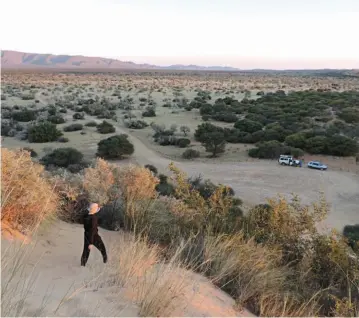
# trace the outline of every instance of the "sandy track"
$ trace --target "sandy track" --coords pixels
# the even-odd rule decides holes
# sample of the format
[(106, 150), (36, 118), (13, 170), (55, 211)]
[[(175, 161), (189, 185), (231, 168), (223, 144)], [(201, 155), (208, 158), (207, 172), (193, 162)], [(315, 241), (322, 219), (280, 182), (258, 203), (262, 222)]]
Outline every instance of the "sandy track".
[(243, 162), (233, 163), (202, 163), (194, 161), (178, 162), (165, 158), (148, 147), (140, 140), (114, 122), (119, 133), (127, 133), (135, 148), (134, 158), (140, 165), (153, 164), (161, 171), (168, 171), (168, 165), (173, 162), (190, 176), (202, 174), (205, 178), (210, 179), (214, 182), (229, 185), (235, 190), (237, 196), (243, 199), (245, 203), (250, 205), (265, 202), (266, 198), (282, 194), (290, 197), (292, 193), (299, 195), (303, 203), (308, 204), (318, 200), (321, 192), (324, 193), (326, 199), (331, 206), (331, 211), (324, 225), (340, 230), (347, 224), (354, 224), (359, 223), (359, 174), (339, 171), (320, 171), (309, 169), (305, 167), (299, 168), (285, 167), (278, 165), (276, 161)]

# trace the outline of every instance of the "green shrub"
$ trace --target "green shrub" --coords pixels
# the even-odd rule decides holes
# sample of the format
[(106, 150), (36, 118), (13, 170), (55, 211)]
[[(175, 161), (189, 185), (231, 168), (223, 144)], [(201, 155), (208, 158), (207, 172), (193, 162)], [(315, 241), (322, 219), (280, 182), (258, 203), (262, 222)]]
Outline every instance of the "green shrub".
[(348, 241), (349, 246), (355, 251), (359, 251), (359, 224), (355, 224), (357, 225), (346, 225), (343, 230), (343, 234), (344, 236)]
[(17, 121), (22, 122), (27, 122), (32, 121), (36, 119), (36, 114), (34, 111), (30, 110), (22, 110), (24, 111), (15, 112), (12, 114), (12, 118)]
[(73, 119), (78, 120), (84, 119), (85, 118), (85, 114), (83, 113), (79, 113), (77, 112), (73, 114)]
[(217, 132), (211, 132), (205, 135), (202, 140), (201, 142), (204, 147), (205, 147), (206, 151), (206, 152), (210, 152), (212, 155), (212, 157), (216, 157), (217, 155), (225, 152), (225, 148), (226, 142), (224, 133), (219, 131)]
[(254, 132), (262, 130), (263, 127), (261, 123), (246, 119), (245, 119), (237, 121), (234, 125), (234, 128), (236, 128), (242, 131), (250, 133), (254, 133)]
[(314, 136), (316, 137), (308, 138), (305, 143), (305, 150), (312, 154), (318, 154), (325, 153), (327, 148), (327, 137), (325, 136)]
[(123, 159), (123, 157), (133, 154), (134, 150), (133, 144), (128, 140), (128, 137), (125, 133), (120, 135), (116, 135), (100, 141), (98, 144), (98, 150), (96, 155), (105, 159)]
[(229, 112), (218, 112), (220, 113), (216, 113), (211, 117), (215, 120), (230, 123), (235, 123), (238, 119), (236, 115), (236, 114)]
[(113, 133), (116, 131), (115, 127), (110, 123), (106, 121), (103, 121), (101, 124), (97, 125), (97, 131), (102, 134), (106, 134)]
[(50, 105), (48, 108), (48, 114), (49, 116), (53, 116), (56, 115), (57, 110), (55, 106), (54, 105)]
[(40, 143), (51, 142), (56, 141), (60, 136), (61, 138), (62, 134), (58, 129), (57, 130), (56, 125), (46, 121), (34, 125), (28, 128), (28, 138), (29, 142), (36, 143)]
[(30, 152), (30, 156), (33, 157), (33, 158), (38, 156), (37, 152), (31, 148), (27, 147), (25, 147), (21, 149), (29, 152)]
[(171, 135), (167, 136), (168, 135), (165, 135), (161, 136), (156, 139), (155, 140), (162, 146), (167, 146), (169, 145), (173, 146), (177, 146), (178, 140), (177, 138)]
[(67, 132), (78, 131), (83, 129), (83, 125), (78, 123), (73, 123), (75, 124), (71, 124), (63, 128), (64, 131)]
[(189, 146), (191, 142), (190, 139), (186, 138), (179, 138), (177, 141), (177, 145), (181, 148), (185, 148)]
[(175, 193), (175, 188), (172, 184), (168, 183), (168, 178), (166, 175), (162, 174), (161, 173), (158, 177), (160, 182), (156, 185), (156, 190), (160, 195), (167, 196), (173, 196)]
[(69, 142), (69, 138), (65, 137), (60, 137), (57, 141), (62, 143), (66, 143)]
[(127, 123), (127, 127), (133, 129), (142, 129), (148, 127), (148, 125), (145, 121), (139, 120), (132, 120)]
[(50, 115), (49, 117), (48, 115), (47, 121), (48, 121), (54, 124), (60, 124), (65, 123), (65, 119), (62, 116), (58, 115)]
[(94, 121), (89, 121), (91, 122), (87, 122), (85, 125), (85, 126), (90, 127), (97, 127), (97, 123)]
[(262, 142), (258, 143), (256, 148), (250, 149), (247, 154), (251, 157), (263, 159), (275, 159), (279, 157), (279, 155), (284, 154), (290, 154), (290, 152), (291, 148), (287, 146), (282, 145), (280, 142), (273, 140), (272, 141)]
[(150, 164), (148, 164), (144, 166), (145, 168), (149, 170), (156, 176), (158, 173), (158, 169), (154, 166)]
[(52, 166), (67, 168), (69, 165), (78, 164), (83, 160), (83, 154), (76, 149), (68, 147), (69, 148), (59, 148), (54, 150), (50, 153), (44, 156), (41, 160), (41, 161), (45, 166), (54, 165)]
[(223, 132), (223, 128), (216, 126), (210, 123), (203, 123), (199, 125), (198, 126), (194, 135), (196, 140), (201, 142), (205, 139), (208, 134), (208, 133), (217, 132)]
[(147, 107), (145, 111), (142, 114), (143, 117), (156, 117), (156, 115), (155, 108), (153, 107)]
[(192, 159), (200, 157), (200, 152), (196, 150), (192, 149), (188, 149), (186, 150), (182, 153), (182, 157), (185, 159)]
[(12, 129), (12, 127), (10, 125), (4, 124), (2, 122), (1, 127), (1, 136), (9, 136), (10, 138), (9, 134)]
[(353, 156), (357, 153), (359, 149), (357, 141), (351, 138), (345, 136), (339, 135), (334, 135), (329, 138), (327, 138), (327, 145), (326, 143), (327, 150), (327, 154), (333, 155), (336, 156)]
[(33, 100), (34, 99), (34, 95), (30, 94), (23, 94), (21, 97), (22, 100)]
[(204, 116), (205, 115), (212, 115), (213, 113), (213, 106), (209, 104), (203, 104), (200, 108), (200, 115)]

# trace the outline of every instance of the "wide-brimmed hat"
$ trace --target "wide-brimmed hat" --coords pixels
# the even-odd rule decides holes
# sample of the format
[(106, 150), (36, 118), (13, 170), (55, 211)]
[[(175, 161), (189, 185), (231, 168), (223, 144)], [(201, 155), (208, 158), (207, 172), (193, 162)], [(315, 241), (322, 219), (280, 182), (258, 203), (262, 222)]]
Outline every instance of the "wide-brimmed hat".
[(100, 208), (98, 204), (96, 203), (91, 203), (87, 209), (89, 213), (90, 214), (94, 214), (100, 211)]

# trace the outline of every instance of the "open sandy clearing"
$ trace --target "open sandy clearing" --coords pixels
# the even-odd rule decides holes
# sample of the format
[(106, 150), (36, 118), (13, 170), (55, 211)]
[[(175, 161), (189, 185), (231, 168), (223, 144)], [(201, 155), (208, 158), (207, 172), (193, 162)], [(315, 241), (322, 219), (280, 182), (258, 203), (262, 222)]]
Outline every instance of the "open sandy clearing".
[[(190, 176), (195, 176), (200, 174), (216, 183), (221, 183), (231, 186), (235, 191), (237, 196), (241, 198), (248, 204), (254, 204), (263, 203), (266, 198), (275, 196), (279, 193), (288, 196), (293, 193), (299, 195), (303, 203), (307, 204), (318, 200), (320, 193), (324, 193), (325, 197), (330, 204), (332, 213), (328, 217), (326, 225), (341, 230), (345, 224), (354, 224), (359, 222), (359, 176), (353, 173), (334, 171), (318, 171), (305, 168), (295, 168), (279, 166), (276, 161), (265, 161), (230, 163), (202, 163), (194, 162), (175, 162), (175, 164)], [(130, 140), (134, 143), (135, 149), (134, 158), (140, 165), (152, 164), (162, 171), (166, 171), (171, 160), (162, 157), (156, 152), (150, 149), (137, 138), (130, 134)], [(121, 128), (117, 126), (118, 132), (124, 132)]]
[[(137, 291), (126, 285), (122, 288), (112, 286), (109, 279), (113, 269), (115, 258), (111, 253), (120, 244), (126, 244), (126, 235), (121, 232), (113, 232), (100, 229), (100, 234), (103, 238), (109, 253), (109, 263), (104, 266), (100, 253), (96, 250), (92, 251), (86, 268), (80, 266), (80, 258), (83, 246), (83, 229), (81, 225), (73, 225), (57, 221), (38, 235), (37, 241), (19, 249), (16, 244), (2, 238), (2, 285), (6, 282), (12, 270), (4, 269), (6, 265), (12, 264), (9, 259), (17, 253), (24, 254), (23, 262), (24, 268), (17, 270), (11, 284), (16, 284), (18, 280), (24, 278), (25, 285), (18, 285), (16, 295), (20, 298), (19, 292), (26, 292), (25, 311), (19, 314), (23, 316), (134, 316), (138, 316), (139, 308), (134, 299)], [(239, 312), (234, 309), (234, 300), (214, 286), (205, 278), (191, 272), (173, 272), (173, 281), (184, 275), (183, 292), (180, 297), (174, 300), (171, 316), (252, 316), (248, 311)], [(140, 268), (139, 273), (146, 272), (146, 269)], [(5, 303), (6, 295), (3, 299), (3, 307)]]

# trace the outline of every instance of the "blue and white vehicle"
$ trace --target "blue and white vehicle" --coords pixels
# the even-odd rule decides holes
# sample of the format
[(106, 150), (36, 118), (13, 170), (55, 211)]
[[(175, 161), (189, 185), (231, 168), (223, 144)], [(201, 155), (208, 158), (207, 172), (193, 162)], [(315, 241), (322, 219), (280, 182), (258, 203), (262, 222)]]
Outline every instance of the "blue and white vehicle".
[(310, 161), (309, 163), (308, 161), (307, 167), (313, 169), (323, 170), (327, 170), (328, 167), (320, 162), (318, 161)]

